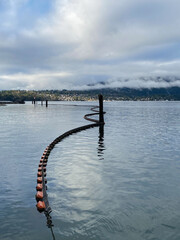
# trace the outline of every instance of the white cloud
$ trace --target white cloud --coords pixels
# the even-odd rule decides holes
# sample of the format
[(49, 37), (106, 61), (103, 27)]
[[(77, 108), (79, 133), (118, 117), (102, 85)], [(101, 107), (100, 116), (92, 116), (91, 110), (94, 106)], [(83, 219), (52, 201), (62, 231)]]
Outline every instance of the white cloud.
[[(0, 13), (1, 19), (5, 19), (0, 24), (0, 72), (8, 77), (0, 80), (0, 89), (7, 86), (7, 88), (18, 87), (17, 82), (28, 88), (52, 88), (52, 82), (50, 78), (37, 77), (47, 70), (54, 80), (54, 75), (58, 72), (72, 73), (67, 84), (62, 78), (54, 83), (58, 89), (61, 86), (73, 87), (73, 85), (82, 84), (87, 82), (86, 76), (94, 75), (98, 76), (102, 75), (112, 79), (118, 77), (130, 75), (129, 76), (173, 75), (179, 75), (180, 63), (179, 59), (180, 45), (178, 45), (180, 38), (180, 31), (177, 30), (180, 25), (180, 19), (179, 14), (180, 4), (180, 0), (123, 0), (119, 1), (101, 0), (97, 1), (93, 0), (54, 0), (52, 9), (45, 15), (40, 14), (29, 17), (22, 16), (24, 7), (31, 2), (27, 0), (11, 0), (2, 2), (3, 9)], [(18, 72), (22, 72), (24, 76), (19, 76)]]
[[(130, 56), (135, 53), (138, 53), (140, 50), (150, 46), (163, 44), (180, 38), (180, 32), (176, 30), (180, 22), (179, 14), (177, 10), (180, 5), (178, 1), (171, 2), (168, 0), (164, 1), (160, 0), (154, 1), (150, 1), (134, 0), (133, 3), (129, 0), (123, 0), (118, 2), (114, 2), (109, 0), (101, 0), (97, 1), (93, 0), (75, 1), (70, 0), (68, 1), (56, 1), (55, 10), (48, 18), (41, 19), (37, 22), (37, 26), (29, 31), (25, 30), (24, 34), (32, 36), (36, 39), (40, 39), (46, 41), (50, 44), (56, 44), (61, 49), (64, 45), (69, 47), (64, 54), (64, 56), (69, 58), (86, 60), (87, 59), (110, 59)], [(155, 23), (154, 17), (157, 21)], [(174, 24), (172, 26), (172, 19)]]
[[(38, 73), (28, 74), (20, 73), (4, 75), (0, 75), (0, 83), (1, 89), (6, 89), (6, 85), (8, 84), (11, 89), (28, 89), (26, 90), (35, 89), (50, 89), (63, 88), (66, 86), (71, 85), (71, 84), (68, 79), (72, 74), (67, 72), (44, 72), (42, 73)], [(64, 81), (67, 84), (63, 84)]]

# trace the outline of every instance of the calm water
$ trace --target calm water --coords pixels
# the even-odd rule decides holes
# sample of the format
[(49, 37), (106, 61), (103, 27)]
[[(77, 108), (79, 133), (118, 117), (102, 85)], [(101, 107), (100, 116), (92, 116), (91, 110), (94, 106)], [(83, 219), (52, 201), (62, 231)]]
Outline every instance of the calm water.
[[(54, 148), (50, 155), (47, 168), (48, 192), (50, 205), (53, 211), (51, 215), (53, 220), (55, 237), (60, 240), (64, 239), (69, 240), (77, 239), (96, 240), (180, 240), (180, 118), (180, 102), (105, 102), (104, 106), (107, 113), (105, 117), (104, 138), (99, 138), (99, 128), (94, 128), (72, 135), (61, 142)], [(46, 226), (46, 220), (44, 215), (37, 212), (36, 207), (35, 192), (37, 168), (41, 156), (46, 146), (58, 136), (70, 129), (90, 123), (83, 119), (83, 115), (91, 111), (89, 105), (96, 105), (96, 103), (74, 102), (53, 104), (46, 108), (40, 105), (34, 106), (30, 103), (23, 105), (11, 105), (0, 108), (0, 240), (47, 240), (52, 239), (51, 231)]]

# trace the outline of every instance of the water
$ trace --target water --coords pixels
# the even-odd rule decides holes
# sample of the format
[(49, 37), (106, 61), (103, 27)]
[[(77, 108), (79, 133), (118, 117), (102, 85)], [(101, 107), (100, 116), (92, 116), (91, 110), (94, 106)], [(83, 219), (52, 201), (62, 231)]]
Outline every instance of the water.
[[(107, 113), (105, 117), (104, 137), (100, 137), (98, 128), (89, 129), (73, 135), (65, 139), (57, 145), (50, 154), (47, 169), (48, 190), (49, 200), (52, 210), (53, 229), (56, 239), (64, 239), (69, 240), (77, 239), (96, 240), (100, 239), (117, 240), (180, 240), (180, 148), (180, 102), (105, 102), (104, 106)], [(24, 105), (11, 105), (0, 108), (0, 152), (0, 240), (41, 240), (52, 239), (51, 231), (46, 226), (45, 216), (36, 211), (35, 190), (37, 169), (40, 158), (46, 146), (58, 136), (71, 129), (90, 123), (83, 119), (83, 115), (90, 112), (90, 106), (98, 103), (76, 102), (61, 103), (55, 104), (50, 104), (48, 108), (40, 105), (34, 106), (29, 102)]]

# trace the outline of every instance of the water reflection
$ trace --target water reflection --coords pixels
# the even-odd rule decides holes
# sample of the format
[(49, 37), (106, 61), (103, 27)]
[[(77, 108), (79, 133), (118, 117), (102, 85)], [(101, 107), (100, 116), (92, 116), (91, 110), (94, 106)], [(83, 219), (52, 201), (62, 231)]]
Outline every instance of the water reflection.
[[(98, 151), (97, 155), (99, 158), (99, 160), (104, 160), (104, 156), (103, 158), (105, 148), (104, 145), (104, 125), (100, 125), (102, 126), (99, 126), (99, 134), (98, 138), (99, 138), (97, 150), (97, 153)], [(52, 236), (52, 239), (54, 240), (56, 239), (54, 234), (53, 229), (54, 226), (52, 222), (52, 218), (48, 212), (44, 212), (47, 220), (47, 227), (50, 228)]]
[(99, 158), (99, 160), (104, 160), (104, 156), (103, 158), (105, 148), (104, 143), (104, 125), (100, 125), (102, 126), (99, 126), (99, 137), (98, 146), (97, 151), (98, 149), (97, 153), (99, 154), (97, 154)]
[(54, 226), (52, 222), (52, 218), (48, 212), (46, 212), (44, 213), (47, 219), (47, 227), (50, 228), (52, 236), (52, 239), (55, 240), (55, 236), (53, 230), (53, 226)]
[[(105, 102), (106, 108), (109, 113), (106, 118), (106, 126), (104, 134), (104, 140), (105, 150), (100, 152), (104, 160), (99, 162), (98, 152), (103, 146), (98, 147), (98, 142), (102, 143), (103, 139), (99, 138), (99, 127), (73, 136), (55, 148), (48, 163), (49, 192), (53, 209), (52, 220), (55, 226), (52, 227), (56, 239), (71, 239), (102, 240), (121, 239), (126, 240), (161, 239), (165, 240), (172, 239), (180, 239), (179, 203), (180, 189), (179, 160), (180, 151), (179, 147), (180, 141), (179, 135), (180, 127), (179, 123), (180, 111), (179, 102), (132, 102)], [(1, 165), (0, 172), (0, 223), (0, 239), (13, 240), (33, 239), (44, 240), (53, 239), (50, 229), (46, 227), (44, 216), (37, 213), (34, 204), (34, 187), (36, 183), (35, 175), (39, 157), (47, 144), (57, 136), (57, 128), (58, 134), (84, 123), (80, 116), (87, 111), (81, 107), (70, 107), (54, 105), (46, 111), (45, 107), (38, 106), (34, 107), (30, 103), (23, 105), (10, 105), (0, 108), (0, 122), (4, 123), (0, 130), (0, 144), (1, 148), (0, 161)], [(28, 162), (28, 171), (24, 171)], [(112, 161), (104, 161), (109, 158)], [(28, 205), (24, 206), (25, 201)], [(10, 166), (13, 171), (9, 170)]]
[(51, 229), (52, 239), (55, 240), (56, 240), (53, 230), (52, 226), (49, 228)]

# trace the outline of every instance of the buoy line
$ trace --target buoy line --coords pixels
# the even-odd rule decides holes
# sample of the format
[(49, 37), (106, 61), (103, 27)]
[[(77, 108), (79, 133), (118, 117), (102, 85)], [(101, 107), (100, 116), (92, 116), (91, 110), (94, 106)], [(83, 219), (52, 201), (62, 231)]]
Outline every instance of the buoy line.
[[(50, 214), (52, 212), (48, 199), (47, 188), (46, 183), (47, 185), (46, 172), (46, 168), (48, 160), (48, 158), (55, 145), (61, 141), (65, 138), (73, 134), (87, 129), (104, 125), (104, 122), (101, 122), (97, 120), (88, 117), (90, 116), (97, 115), (101, 114), (99, 110), (95, 110), (95, 109), (100, 107), (99, 106), (95, 106), (97, 107), (93, 107), (90, 109), (96, 113), (86, 114), (83, 118), (89, 121), (95, 122), (96, 123), (86, 125), (76, 128), (70, 130), (61, 135), (55, 139), (48, 145), (44, 151), (39, 163), (37, 175), (36, 197), (37, 202), (36, 206), (38, 211), (40, 212), (44, 212), (45, 215), (47, 219), (47, 226), (52, 229), (53, 223), (52, 225), (52, 220)], [(105, 112), (102, 113), (105, 114)]]

